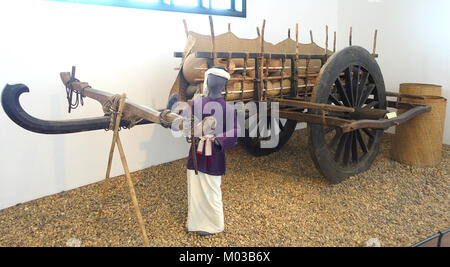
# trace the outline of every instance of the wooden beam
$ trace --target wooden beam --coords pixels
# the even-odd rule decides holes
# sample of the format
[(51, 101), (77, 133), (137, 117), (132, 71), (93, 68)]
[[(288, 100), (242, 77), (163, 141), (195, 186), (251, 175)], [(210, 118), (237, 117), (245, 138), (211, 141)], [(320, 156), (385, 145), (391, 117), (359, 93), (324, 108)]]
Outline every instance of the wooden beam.
[(341, 106), (324, 104), (315, 103), (302, 101), (283, 99), (277, 98), (273, 98), (269, 100), (272, 102), (279, 102), (281, 106), (287, 106), (301, 108), (322, 110), (334, 112), (346, 112), (351, 113), (355, 112), (355, 109), (350, 107)]

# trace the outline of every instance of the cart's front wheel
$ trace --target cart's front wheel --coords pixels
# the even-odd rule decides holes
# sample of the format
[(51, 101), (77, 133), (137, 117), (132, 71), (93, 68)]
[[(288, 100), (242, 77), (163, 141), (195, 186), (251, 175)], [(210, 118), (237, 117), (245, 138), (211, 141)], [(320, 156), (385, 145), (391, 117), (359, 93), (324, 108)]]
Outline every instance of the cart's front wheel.
[[(352, 46), (334, 54), (322, 68), (317, 82), (313, 92), (313, 102), (341, 106), (374, 109), (386, 109), (386, 97), (384, 81), (380, 68), (371, 54), (363, 48)], [(383, 130), (363, 129), (343, 134), (332, 127), (311, 124), (309, 127), (311, 156), (318, 170), (332, 183), (338, 183), (353, 175), (363, 172), (370, 168), (378, 153), (383, 133)], [(327, 114), (331, 116), (352, 119), (351, 114), (344, 115), (340, 114)], [(318, 110), (311, 113), (322, 114)]]

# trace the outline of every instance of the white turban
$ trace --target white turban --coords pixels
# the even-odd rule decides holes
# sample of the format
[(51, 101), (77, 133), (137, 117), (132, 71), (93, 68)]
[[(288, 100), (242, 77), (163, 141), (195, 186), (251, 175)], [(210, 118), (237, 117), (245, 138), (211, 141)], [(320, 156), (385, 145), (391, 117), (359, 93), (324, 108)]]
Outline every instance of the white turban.
[(213, 74), (213, 75), (217, 76), (230, 80), (231, 77), (229, 73), (226, 71), (222, 69), (218, 68), (209, 68), (205, 73), (205, 75), (203, 87), (203, 95), (206, 96), (209, 94), (208, 83), (208, 78), (209, 74)]

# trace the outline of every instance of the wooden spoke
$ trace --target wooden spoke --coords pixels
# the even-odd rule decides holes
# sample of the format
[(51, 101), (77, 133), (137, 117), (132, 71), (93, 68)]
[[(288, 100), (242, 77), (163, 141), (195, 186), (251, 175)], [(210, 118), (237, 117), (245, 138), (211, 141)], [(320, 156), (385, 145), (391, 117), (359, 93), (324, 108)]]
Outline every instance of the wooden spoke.
[(379, 104), (379, 102), (377, 101), (373, 101), (371, 102), (364, 107), (368, 108), (373, 108)]
[(368, 149), (362, 137), (360, 130), (357, 130), (356, 133), (357, 138), (361, 148), (364, 154), (368, 152)]
[(347, 133), (340, 138), (340, 139), (335, 155), (335, 161), (338, 162), (340, 158), (341, 153), (343, 152), (344, 148), (345, 145), (349, 134)]
[(358, 154), (357, 139), (356, 132), (352, 132), (352, 159), (354, 163), (358, 163), (359, 161)]
[(359, 99), (358, 94), (360, 74), (360, 66), (353, 66), (353, 77), (352, 84), (353, 98), (353, 102), (354, 106), (357, 106), (358, 104), (357, 100)]
[(369, 73), (363, 70), (363, 71), (360, 83), (358, 89), (359, 92), (361, 92), (361, 96), (358, 100), (358, 107), (360, 107), (364, 104), (367, 99), (365, 100), (363, 100), (364, 96), (364, 90), (366, 89), (366, 85), (369, 75)]
[(279, 120), (279, 129), (280, 131), (284, 131), (284, 126), (281, 120)]
[(347, 136), (345, 145), (344, 158), (343, 163), (347, 166), (349, 164), (350, 156), (351, 145), (353, 137), (353, 132), (351, 132), (347, 134)]
[(352, 90), (353, 91), (351, 70), (352, 66), (348, 68), (344, 71), (345, 84), (345, 88), (347, 93), (347, 96), (349, 96), (350, 103), (353, 108), (354, 104), (354, 101), (353, 94)]
[[(271, 124), (269, 124), (274, 126), (272, 127), (271, 125), (270, 129), (271, 135), (273, 135), (277, 136), (282, 132), (284, 127), (282, 122), (281, 119), (275, 120), (277, 119), (272, 118), (271, 120)], [(278, 122), (278, 123), (276, 122), (277, 120)]]
[(333, 148), (337, 145), (340, 140), (342, 136), (340, 133), (336, 132), (336, 133), (330, 144), (330, 147)]
[(344, 88), (340, 79), (341, 78), (337, 78), (335, 83), (336, 87), (337, 90), (343, 100), (344, 105), (350, 107), (352, 106), (349, 98)]
[(336, 96), (337, 95), (331, 94), (330, 95), (330, 101), (336, 105), (341, 106), (342, 106), (342, 104)]
[(359, 101), (358, 107), (359, 106), (361, 106), (365, 104), (369, 97), (373, 92), (376, 87), (375, 84), (369, 84), (365, 89)]
[(363, 132), (368, 136), (369, 136), (370, 139), (374, 139), (375, 136), (373, 131), (369, 129), (363, 129)]

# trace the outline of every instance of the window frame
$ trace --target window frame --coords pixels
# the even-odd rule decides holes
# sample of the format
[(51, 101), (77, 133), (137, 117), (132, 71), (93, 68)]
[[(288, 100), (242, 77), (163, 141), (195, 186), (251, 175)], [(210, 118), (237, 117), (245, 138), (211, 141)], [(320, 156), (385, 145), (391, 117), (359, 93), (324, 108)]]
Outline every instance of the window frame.
[(150, 10), (168, 11), (173, 12), (191, 13), (208, 15), (227, 16), (246, 18), (247, 14), (247, 0), (242, 0), (242, 11), (237, 11), (235, 8), (235, 0), (229, 0), (231, 4), (231, 9), (225, 10), (219, 9), (215, 9), (211, 7), (211, 0), (209, 0), (209, 8), (202, 7), (202, 0), (198, 0), (198, 6), (194, 7), (174, 5), (173, 0), (170, 1), (170, 4), (166, 4), (164, 0), (160, 0), (156, 3), (148, 3), (135, 1), (125, 0), (99, 0), (95, 1), (89, 0), (48, 0), (53, 1), (70, 3), (89, 4), (93, 5), (110, 6), (129, 8), (145, 9)]

